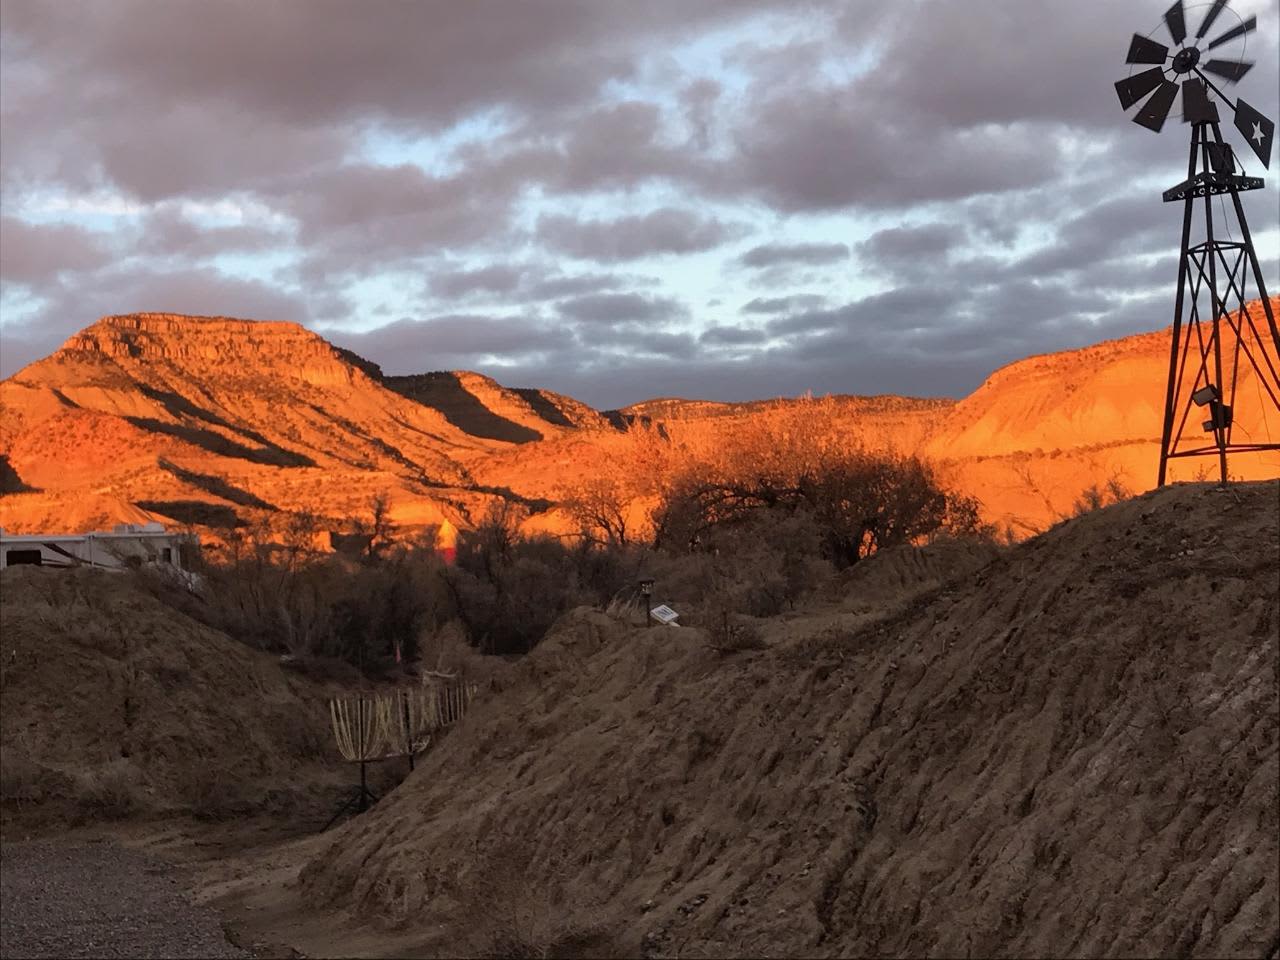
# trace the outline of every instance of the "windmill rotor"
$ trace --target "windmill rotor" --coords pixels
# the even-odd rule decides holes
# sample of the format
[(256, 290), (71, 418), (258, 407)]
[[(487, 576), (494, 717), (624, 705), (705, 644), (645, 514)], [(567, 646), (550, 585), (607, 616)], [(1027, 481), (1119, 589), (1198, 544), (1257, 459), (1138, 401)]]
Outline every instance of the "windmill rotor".
[(1187, 123), (1216, 123), (1220, 118), (1210, 90), (1233, 112), (1235, 125), (1265, 168), (1269, 166), (1275, 123), (1242, 100), (1232, 101), (1221, 92), (1210, 75), (1226, 85), (1240, 82), (1255, 64), (1244, 58), (1248, 35), (1257, 29), (1256, 15), (1243, 19), (1232, 11), (1237, 23), (1218, 22), (1223, 11), (1228, 9), (1228, 0), (1215, 0), (1197, 7), (1207, 7), (1192, 38), (1188, 33), (1187, 10), (1182, 0), (1176, 0), (1163, 15), (1162, 23), (1151, 34), (1166, 33), (1169, 44), (1151, 35), (1133, 34), (1125, 61), (1131, 66), (1130, 75), (1114, 84), (1123, 109), (1138, 107), (1131, 120), (1154, 132), (1160, 132), (1182, 93), (1182, 120)]

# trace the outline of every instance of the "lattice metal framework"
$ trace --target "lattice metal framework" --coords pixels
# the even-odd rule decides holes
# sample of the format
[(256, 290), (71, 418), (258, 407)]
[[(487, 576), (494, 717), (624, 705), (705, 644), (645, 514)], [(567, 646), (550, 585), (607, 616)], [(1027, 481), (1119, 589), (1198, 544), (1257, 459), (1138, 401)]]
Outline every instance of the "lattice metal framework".
[[(1158, 479), (1164, 485), (1170, 460), (1186, 457), (1216, 456), (1222, 483), (1228, 479), (1228, 454), (1280, 449), (1280, 443), (1265, 437), (1243, 435), (1237, 425), (1240, 402), (1260, 402), (1262, 421), (1280, 430), (1280, 335), (1239, 194), (1263, 188), (1263, 179), (1245, 174), (1234, 152), (1222, 136), (1218, 106), (1210, 92), (1231, 109), (1236, 127), (1265, 168), (1269, 166), (1275, 124), (1240, 97), (1233, 103), (1206, 74), (1236, 83), (1253, 67), (1243, 59), (1201, 59), (1202, 54), (1235, 43), (1243, 45), (1256, 26), (1256, 17), (1240, 20), (1212, 40), (1204, 40), (1226, 7), (1226, 0), (1210, 2), (1195, 37), (1188, 39), (1183, 1), (1179, 0), (1164, 14), (1164, 25), (1177, 49), (1135, 33), (1126, 62), (1151, 66), (1116, 83), (1117, 94), (1126, 110), (1144, 100), (1132, 120), (1159, 133), (1181, 92), (1184, 121), (1192, 126), (1187, 178), (1163, 193), (1164, 201), (1185, 204)], [(1243, 394), (1239, 387), (1251, 377), (1257, 389)], [(1218, 197), (1222, 216), (1215, 221), (1213, 197)]]

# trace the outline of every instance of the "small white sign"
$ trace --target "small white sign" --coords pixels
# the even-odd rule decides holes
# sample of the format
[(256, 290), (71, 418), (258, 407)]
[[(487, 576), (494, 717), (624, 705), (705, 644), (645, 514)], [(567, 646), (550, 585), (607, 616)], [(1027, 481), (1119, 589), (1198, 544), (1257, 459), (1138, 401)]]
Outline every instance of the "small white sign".
[(665, 625), (673, 625), (678, 618), (679, 615), (667, 605), (660, 605), (651, 609), (651, 613), (654, 618)]

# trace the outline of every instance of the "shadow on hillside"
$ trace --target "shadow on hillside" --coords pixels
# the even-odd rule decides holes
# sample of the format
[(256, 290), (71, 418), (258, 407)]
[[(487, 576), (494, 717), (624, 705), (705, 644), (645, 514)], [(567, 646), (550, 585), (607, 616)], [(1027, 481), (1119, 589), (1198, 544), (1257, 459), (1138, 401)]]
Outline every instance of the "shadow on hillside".
[(235, 486), (222, 478), (186, 470), (162, 458), (158, 465), (176, 478), (209, 494), (239, 505), (273, 512), (277, 512), (279, 508), (248, 491)]
[(213, 504), (202, 501), (190, 500), (158, 501), (145, 500), (137, 502), (137, 506), (149, 512), (161, 515), (184, 525), (195, 525), (223, 529), (233, 529), (244, 525), (242, 518), (230, 507), (220, 504)]
[(575, 424), (564, 415), (562, 411), (549, 400), (542, 391), (535, 388), (515, 388), (514, 392), (529, 404), (536, 414), (552, 425), (570, 428), (574, 428)]
[(31, 492), (38, 492), (38, 488), (31, 487), (24, 482), (10, 463), (7, 455), (0, 455), (0, 495)]
[(168, 435), (192, 444), (217, 455), (230, 457), (264, 465), (284, 467), (302, 467), (315, 466), (315, 462), (304, 455), (267, 443), (261, 450), (247, 447), (212, 431), (180, 424), (161, 421), (152, 418), (134, 417), (124, 417), (126, 421), (146, 431)]
[(384, 385), (408, 398), (438, 411), (452, 424), (472, 436), (517, 444), (542, 440), (542, 434), (499, 415), (490, 410), (477, 398), (463, 387), (458, 377), (450, 372), (434, 372), (419, 375), (385, 378)]

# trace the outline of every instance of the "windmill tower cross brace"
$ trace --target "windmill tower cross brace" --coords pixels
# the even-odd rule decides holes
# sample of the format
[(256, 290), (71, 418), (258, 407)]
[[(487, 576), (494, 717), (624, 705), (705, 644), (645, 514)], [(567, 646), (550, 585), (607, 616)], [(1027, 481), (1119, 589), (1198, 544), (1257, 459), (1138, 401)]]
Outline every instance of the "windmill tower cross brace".
[[(1223, 140), (1217, 103), (1210, 97), (1210, 90), (1233, 112), (1234, 125), (1265, 168), (1269, 166), (1275, 123), (1241, 98), (1232, 103), (1207, 74), (1235, 84), (1252, 68), (1252, 62), (1213, 55), (1219, 48), (1245, 40), (1256, 28), (1256, 17), (1241, 19), (1213, 38), (1206, 40), (1228, 0), (1212, 0), (1194, 38), (1188, 38), (1183, 1), (1177, 0), (1164, 14), (1164, 23), (1176, 50), (1147, 36), (1133, 35), (1126, 62), (1149, 67), (1114, 84), (1123, 109), (1144, 101), (1133, 117), (1135, 123), (1159, 133), (1181, 91), (1184, 121), (1192, 127), (1187, 179), (1162, 194), (1165, 202), (1184, 202), (1184, 212), (1168, 380), (1162, 431), (1158, 484), (1165, 484), (1171, 459), (1204, 456), (1217, 457), (1221, 483), (1228, 481), (1227, 455), (1280, 449), (1269, 437), (1239, 437), (1235, 432), (1242, 369), (1252, 369), (1263, 416), (1272, 409), (1280, 429), (1280, 336), (1239, 194), (1263, 188), (1263, 179), (1245, 175), (1230, 145)], [(1212, 197), (1230, 195), (1231, 211), (1220, 198), (1225, 240), (1215, 231)], [(1203, 209), (1203, 241), (1191, 242), (1197, 205)], [(1261, 304), (1261, 317), (1246, 304), (1251, 280)], [(1199, 408), (1207, 420), (1196, 415), (1187, 438), (1188, 419)]]

